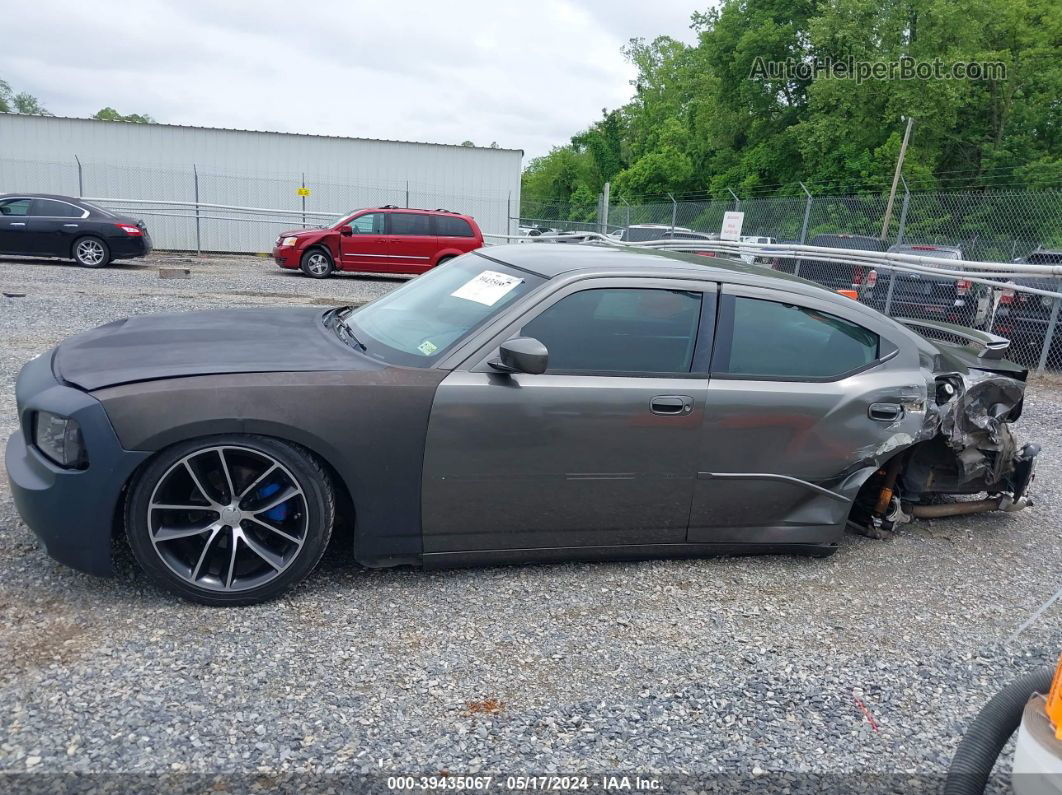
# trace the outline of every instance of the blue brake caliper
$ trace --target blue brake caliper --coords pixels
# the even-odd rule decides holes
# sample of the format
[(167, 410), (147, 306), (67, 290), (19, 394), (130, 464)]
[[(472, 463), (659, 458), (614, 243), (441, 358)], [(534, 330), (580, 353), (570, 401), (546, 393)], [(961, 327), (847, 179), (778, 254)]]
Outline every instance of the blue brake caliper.
[[(279, 523), (286, 519), (288, 515), (288, 511), (287, 502), (278, 505), (266, 512), (264, 515), (271, 520)], [(257, 492), (256, 496), (263, 501), (281, 490), (281, 485), (273, 483), (262, 486)]]

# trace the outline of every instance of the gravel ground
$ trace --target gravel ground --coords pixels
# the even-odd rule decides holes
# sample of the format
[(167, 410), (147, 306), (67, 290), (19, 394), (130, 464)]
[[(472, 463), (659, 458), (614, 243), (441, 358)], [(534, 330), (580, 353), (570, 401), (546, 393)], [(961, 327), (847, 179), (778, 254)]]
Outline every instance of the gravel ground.
[[(177, 602), (148, 584), (119, 547), (119, 577), (99, 580), (52, 563), (17, 516), (5, 481), (0, 485), (0, 772), (234, 774), (295, 785), (309, 775), (337, 775), (348, 785), (356, 774), (618, 772), (655, 774), (669, 790), (692, 783), (748, 781), (753, 774), (781, 786), (937, 786), (965, 725), (1002, 683), (1056, 658), (1062, 643), (1062, 604), (1056, 603), (1015, 640), (1007, 640), (1062, 584), (1062, 388), (1043, 382), (1030, 388), (1020, 433), (1043, 444), (1033, 511), (920, 522), (887, 543), (851, 535), (829, 560), (776, 557), (493, 568), (435, 573), (360, 570), (341, 545), (335, 545), (314, 577), (287, 597), (261, 607), (219, 610)], [(159, 258), (99, 272), (29, 260), (0, 262), (0, 291), (24, 297), (0, 297), (0, 439), (15, 428), (13, 382), (22, 363), (71, 334), (128, 314), (232, 305), (342, 303), (373, 298), (402, 280), (347, 276), (317, 282), (279, 271), (267, 259), (241, 258)], [(158, 265), (187, 265), (191, 281), (159, 281)]]

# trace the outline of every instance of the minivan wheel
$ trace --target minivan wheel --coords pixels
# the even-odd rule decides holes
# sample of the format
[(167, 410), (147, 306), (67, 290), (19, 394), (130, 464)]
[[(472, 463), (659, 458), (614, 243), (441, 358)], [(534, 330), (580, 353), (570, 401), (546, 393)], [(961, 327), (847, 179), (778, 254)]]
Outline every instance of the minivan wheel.
[(308, 250), (303, 254), (300, 264), (300, 268), (304, 274), (313, 278), (325, 278), (331, 275), (334, 270), (334, 264), (332, 258), (328, 252), (318, 248)]
[(180, 597), (206, 605), (227, 606), (254, 604), (273, 599), (306, 577), (318, 564), (330, 538), (335, 518), (335, 497), (330, 479), (316, 459), (304, 449), (267, 437), (247, 435), (225, 435), (192, 440), (171, 447), (152, 460), (136, 480), (126, 502), (126, 532), (133, 554), (152, 580)]
[(75, 263), (83, 267), (97, 268), (107, 265), (111, 260), (109, 248), (102, 239), (92, 236), (85, 236), (75, 241), (72, 251), (72, 255)]

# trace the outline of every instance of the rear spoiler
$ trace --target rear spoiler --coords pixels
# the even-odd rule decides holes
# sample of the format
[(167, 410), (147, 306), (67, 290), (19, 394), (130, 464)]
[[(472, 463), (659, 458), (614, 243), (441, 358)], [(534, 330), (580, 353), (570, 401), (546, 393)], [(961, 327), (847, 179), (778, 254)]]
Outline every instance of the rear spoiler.
[(893, 318), (899, 323), (914, 330), (921, 328), (958, 337), (980, 348), (977, 354), (980, 359), (1002, 359), (1010, 346), (1010, 340), (991, 333), (953, 324), (938, 321), (907, 318)]

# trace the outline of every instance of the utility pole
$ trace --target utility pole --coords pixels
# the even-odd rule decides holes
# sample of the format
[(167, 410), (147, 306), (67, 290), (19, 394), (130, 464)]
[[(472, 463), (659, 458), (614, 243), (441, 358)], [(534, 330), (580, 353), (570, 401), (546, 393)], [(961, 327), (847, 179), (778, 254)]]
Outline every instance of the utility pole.
[(906, 127), (897, 161), (880, 237), (883, 241), (887, 239), (888, 228), (890, 223), (895, 197), (899, 182), (903, 163), (910, 137), (913, 125), (913, 117), (908, 116)]

